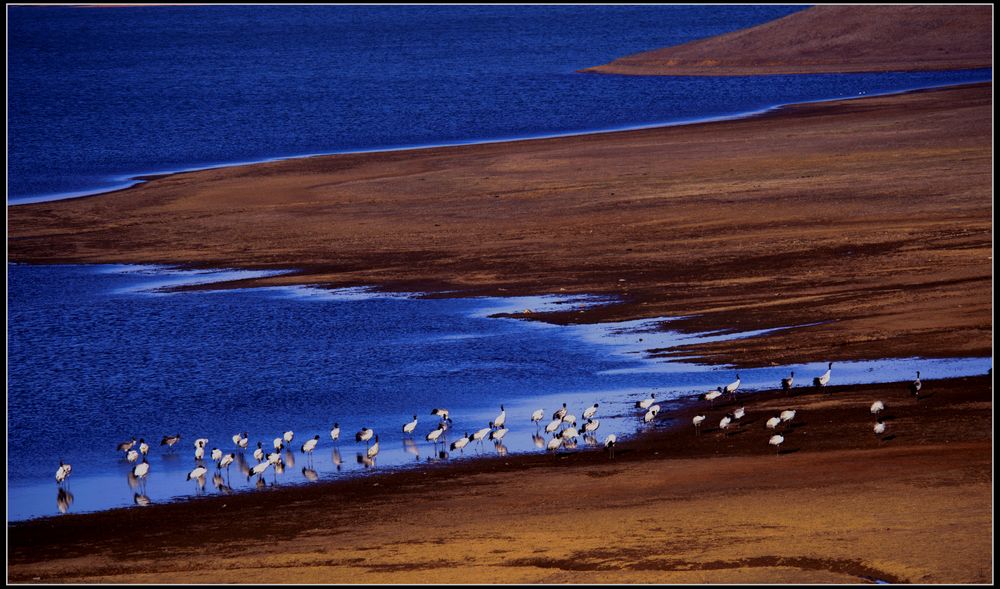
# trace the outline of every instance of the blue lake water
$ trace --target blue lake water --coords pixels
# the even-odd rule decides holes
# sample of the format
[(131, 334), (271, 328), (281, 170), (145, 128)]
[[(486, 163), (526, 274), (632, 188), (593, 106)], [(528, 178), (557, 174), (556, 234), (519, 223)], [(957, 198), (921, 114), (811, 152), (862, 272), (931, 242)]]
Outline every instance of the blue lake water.
[(8, 12), (8, 202), (25, 202), (123, 187), (136, 175), (288, 156), (613, 129), (751, 112), (783, 104), (991, 79), (991, 70), (939, 72), (717, 78), (604, 76), (575, 73), (578, 69), (607, 62), (622, 55), (680, 43), (751, 26), (801, 10), (802, 6), (702, 6), (247, 6), (144, 7), (103, 9), (68, 7), (9, 7)]
[[(252, 276), (248, 271), (185, 271), (135, 266), (40, 266), (9, 264), (8, 441), (8, 518), (14, 520), (60, 513), (54, 474), (60, 459), (72, 464), (70, 513), (133, 505), (137, 495), (154, 503), (196, 494), (248, 490), (257, 485), (234, 466), (213, 484), (214, 467), (209, 460), (204, 490), (185, 476), (195, 465), (193, 441), (202, 436), (227, 453), (233, 450), (232, 434), (248, 431), (251, 450), (260, 440), (266, 449), (286, 430), (294, 431), (292, 462), (281, 475), (268, 471), (265, 484), (294, 484), (372, 471), (357, 456), (367, 448), (352, 438), (363, 427), (371, 427), (381, 436), (376, 468), (397, 468), (441, 459), (440, 449), (424, 439), (439, 421), (429, 413), (435, 406), (450, 409), (453, 422), (447, 440), (486, 427), (505, 405), (509, 431), (500, 449), (490, 442), (449, 453), (447, 460), (509, 452), (542, 452), (529, 414), (544, 407), (543, 427), (562, 402), (578, 417), (592, 403), (599, 403), (597, 442), (611, 432), (623, 437), (663, 422), (644, 424), (633, 403), (655, 391), (669, 417), (669, 400), (704, 392), (734, 380), (732, 368), (648, 360), (642, 350), (723, 337), (751, 337), (760, 333), (687, 335), (654, 330), (662, 320), (565, 327), (488, 316), (497, 312), (607, 303), (606, 299), (549, 297), (428, 299), (356, 289), (330, 291), (307, 287), (178, 292), (158, 290), (173, 285)], [(989, 358), (946, 360), (911, 359), (834, 364), (832, 384), (905, 380), (921, 369), (924, 379), (986, 373)], [(739, 371), (744, 391), (772, 388), (792, 369), (803, 383), (826, 370), (823, 358), (813, 363)], [(146, 484), (133, 488), (128, 477), (131, 468), (114, 447), (133, 436), (151, 442), (151, 473)], [(297, 451), (302, 442), (318, 434), (321, 442), (311, 459)], [(159, 446), (161, 437), (179, 432), (183, 440), (170, 452)], [(400, 430), (415, 414), (420, 422), (412, 438)], [(335, 445), (328, 434), (335, 421), (343, 428), (342, 440)], [(247, 466), (257, 463), (247, 452)]]

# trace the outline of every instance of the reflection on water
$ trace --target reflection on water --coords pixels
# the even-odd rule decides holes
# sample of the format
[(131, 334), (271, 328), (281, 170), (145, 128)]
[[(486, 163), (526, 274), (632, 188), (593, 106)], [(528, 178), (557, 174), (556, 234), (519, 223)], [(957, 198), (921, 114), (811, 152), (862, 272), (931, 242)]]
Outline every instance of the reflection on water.
[(135, 493), (133, 496), (133, 502), (138, 506), (146, 506), (151, 505), (151, 501), (149, 497), (143, 494)]
[(419, 449), (416, 443), (413, 439), (408, 437), (403, 440), (403, 447), (406, 452), (413, 455), (418, 462), (420, 457)]
[(74, 495), (64, 488), (60, 487), (57, 493), (57, 507), (59, 512), (64, 514), (67, 513), (74, 500)]
[(319, 478), (318, 473), (314, 470), (304, 467), (302, 469), (302, 473), (305, 479), (311, 482), (316, 482)]
[(342, 459), (341, 454), (339, 448), (334, 448), (331, 455), (331, 459), (332, 463), (335, 467), (338, 472), (341, 471), (342, 465)]

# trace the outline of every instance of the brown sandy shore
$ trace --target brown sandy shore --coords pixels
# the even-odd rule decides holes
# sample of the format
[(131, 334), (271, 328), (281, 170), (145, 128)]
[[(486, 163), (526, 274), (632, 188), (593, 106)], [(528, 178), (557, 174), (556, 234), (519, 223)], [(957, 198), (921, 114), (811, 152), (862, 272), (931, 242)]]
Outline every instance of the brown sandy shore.
[(622, 304), (524, 317), (564, 324), (684, 315), (670, 326), (685, 331), (763, 328), (815, 324), (759, 338), (722, 342), (674, 352), (747, 367), (789, 362), (897, 357), (991, 356), (992, 196), (991, 84), (787, 107), (749, 119), (607, 134), (396, 152), (315, 157), (168, 175), (123, 191), (94, 197), (8, 207), (9, 260), (38, 263), (165, 263), (208, 267), (297, 268), (299, 272), (250, 284), (378, 285), (386, 289), (496, 295), (586, 293), (621, 297)]
[(680, 45), (643, 52), (616, 59), (611, 63), (582, 70), (593, 73), (636, 75), (706, 76), (905, 71), (978, 68), (992, 67), (992, 5), (898, 5), (864, 6), (848, 5), (843, 6), (816, 6), (761, 25)]
[[(373, 474), (348, 481), (321, 483), (138, 508), (48, 518), (8, 525), (9, 580), (19, 582), (502, 582), (664, 582), (863, 582), (874, 578), (894, 582), (988, 582), (992, 579), (991, 506), (992, 394), (990, 382), (986, 376), (924, 382), (924, 399), (914, 400), (903, 383), (799, 389), (790, 398), (777, 391), (744, 395), (748, 413), (743, 426), (727, 435), (712, 424), (732, 405), (711, 408), (705, 432), (696, 437), (689, 420), (706, 402), (680, 402), (666, 407), (647, 433), (621, 443), (613, 460), (601, 450), (456, 461), (420, 470)], [(779, 457), (767, 444), (766, 419), (789, 407), (798, 410)], [(887, 436), (881, 442), (873, 434), (869, 406), (876, 398), (886, 402)]]

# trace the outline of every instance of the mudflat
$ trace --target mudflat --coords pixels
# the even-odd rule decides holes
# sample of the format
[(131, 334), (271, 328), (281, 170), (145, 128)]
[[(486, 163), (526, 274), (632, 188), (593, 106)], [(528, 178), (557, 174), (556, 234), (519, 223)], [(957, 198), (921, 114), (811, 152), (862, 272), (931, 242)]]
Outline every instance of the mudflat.
[(163, 176), (129, 189), (100, 196), (8, 207), (8, 249), (12, 261), (40, 263), (159, 263), (210, 267), (293, 268), (293, 274), (254, 281), (250, 284), (374, 285), (391, 290), (446, 292), (448, 296), (583, 293), (617, 296), (621, 304), (568, 312), (518, 314), (527, 319), (566, 323), (683, 316), (669, 326), (686, 331), (739, 330), (800, 326), (761, 337), (670, 351), (745, 367), (794, 362), (896, 357), (988, 356), (992, 354), (992, 189), (991, 84), (976, 85), (788, 107), (748, 119), (585, 136), (393, 152), (314, 157)]
[(904, 71), (983, 68), (992, 66), (992, 7), (985, 5), (930, 5), (832, 6), (817, 6), (756, 26), (675, 46), (651, 50), (619, 58), (610, 63), (581, 70), (593, 73), (635, 75), (711, 76)]
[[(9, 580), (20, 582), (475, 582), (797, 583), (802, 582), (987, 582), (991, 581), (992, 395), (990, 378), (985, 376), (925, 382), (918, 400), (901, 384), (793, 388), (790, 396), (778, 391), (742, 395), (734, 402), (679, 401), (667, 405), (647, 431), (620, 443), (612, 459), (603, 449), (452, 461), (416, 470), (372, 474), (345, 481), (314, 484), (95, 513), (53, 517), (8, 525)], [(887, 432), (876, 437), (869, 406), (882, 399)], [(717, 421), (737, 405), (746, 406), (746, 417), (723, 432)], [(784, 409), (796, 409), (796, 418), (772, 431), (764, 423)], [(785, 436), (780, 455), (766, 442), (776, 432)], [(709, 415), (698, 435), (691, 424), (692, 415)]]

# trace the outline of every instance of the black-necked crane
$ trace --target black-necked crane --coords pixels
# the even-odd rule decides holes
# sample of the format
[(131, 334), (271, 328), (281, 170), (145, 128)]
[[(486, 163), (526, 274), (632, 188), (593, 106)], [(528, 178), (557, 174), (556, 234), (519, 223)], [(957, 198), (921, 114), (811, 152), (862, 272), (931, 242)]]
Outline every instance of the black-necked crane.
[(561, 408), (554, 412), (552, 416), (552, 420), (561, 420), (567, 413), (567, 404), (563, 403)]
[(917, 378), (913, 382), (909, 384), (909, 392), (919, 399), (919, 393), (922, 387), (922, 384), (920, 378), (920, 371), (917, 371)]
[(707, 416), (705, 415), (695, 415), (692, 420), (694, 426), (696, 430), (696, 434), (700, 436), (700, 430), (702, 423), (706, 420)]
[(316, 434), (312, 439), (308, 440), (303, 444), (301, 448), (301, 452), (311, 455), (312, 452), (314, 451), (318, 444), (320, 436)]
[(718, 387), (716, 390), (710, 391), (704, 394), (704, 399), (710, 402), (711, 406), (714, 407), (715, 400), (722, 396), (722, 387)]
[(733, 400), (735, 400), (735, 395), (740, 385), (741, 381), (739, 374), (737, 372), (735, 381), (725, 386), (723, 392), (730, 395)]
[(127, 453), (136, 443), (134, 436), (131, 441), (123, 442), (119, 443), (116, 448), (118, 452)]
[(644, 415), (643, 419), (644, 423), (651, 422), (659, 412), (659, 405), (653, 405), (648, 409)]
[(783, 410), (779, 415), (782, 422), (789, 423), (795, 418), (796, 414), (796, 410)]
[(242, 437), (240, 433), (238, 433), (233, 435), (231, 439), (232, 439), (234, 446), (238, 447), (241, 439)]
[(249, 440), (248, 436), (248, 432), (243, 432), (242, 436), (237, 444), (241, 450), (245, 450), (248, 446)]
[(211, 455), (211, 460), (217, 463), (222, 460), (223, 454), (221, 449), (217, 448), (213, 448)]
[(470, 435), (466, 432), (464, 436), (458, 439), (452, 443), (450, 447), (452, 451), (457, 450), (463, 451), (465, 446), (470, 442)]
[(203, 486), (204, 479), (203, 478), (207, 471), (205, 467), (199, 465), (187, 474), (187, 480), (197, 479), (201, 479), (201, 482), (199, 484)]
[(483, 441), (492, 429), (492, 422), (489, 427), (483, 428), (474, 433), (472, 439), (477, 442), (481, 445)]
[(733, 420), (731, 414), (726, 414), (720, 421), (719, 425), (719, 429), (723, 431), (727, 429), (730, 425)]
[(560, 433), (560, 437), (564, 440), (568, 440), (577, 437), (579, 434), (576, 428), (571, 426), (567, 428)]
[(505, 422), (506, 417), (506, 413), (503, 405), (501, 403), (500, 408), (500, 412), (497, 417), (493, 421), (493, 427), (498, 428), (502, 428)]
[(282, 437), (283, 437), (284, 442), (286, 445), (291, 443), (294, 437), (294, 432), (290, 430), (284, 432)]
[(767, 420), (766, 425), (767, 429), (775, 429), (782, 421), (780, 417), (776, 416)]
[(781, 434), (772, 435), (769, 441), (769, 444), (775, 446), (776, 450), (776, 455), (780, 454), (780, 445), (784, 442), (784, 438)]
[(563, 416), (562, 421), (571, 425), (575, 426), (577, 422), (576, 416), (571, 414), (566, 414), (568, 415)]
[(582, 433), (586, 434), (594, 432), (600, 427), (600, 420), (596, 420), (589, 417), (587, 423), (582, 425)]
[(832, 362), (829, 362), (827, 371), (822, 375), (813, 379), (813, 385), (821, 387), (825, 386), (829, 383), (832, 369)]
[(217, 465), (218, 470), (226, 469), (228, 473), (231, 464), (235, 461), (236, 457), (235, 453), (224, 454), (221, 459)]
[(339, 440), (340, 435), (341, 431), (339, 423), (335, 423), (333, 427), (330, 432), (331, 439), (335, 442)]
[(870, 409), (870, 413), (878, 418), (880, 413), (885, 410), (885, 405), (881, 400), (877, 400), (871, 405)]
[(655, 403), (655, 393), (651, 393), (649, 397), (642, 400), (636, 402), (636, 407), (641, 409), (646, 410)]
[[(262, 480), (262, 475), (271, 465), (271, 463), (266, 461), (261, 461), (251, 469), (249, 474), (247, 476), (247, 481), (254, 476), (258, 476), (258, 481)], [(188, 481), (191, 477), (189, 474)]]
[(430, 432), (426, 436), (426, 440), (432, 442), (436, 446), (439, 439), (442, 435), (445, 430), (443, 423), (439, 423), (438, 427)]
[(501, 428), (491, 431), (488, 438), (497, 442), (500, 442), (508, 432), (508, 428), (501, 427)]
[(552, 433), (556, 431), (562, 424), (562, 418), (558, 418), (552, 420), (544, 429), (545, 433)]
[(735, 422), (736, 421), (741, 420), (746, 414), (745, 407), (741, 406), (734, 411), (732, 415)]
[(142, 462), (134, 467), (132, 471), (133, 475), (140, 484), (144, 483), (149, 472), (150, 466), (145, 456), (143, 456)]
[(418, 419), (416, 415), (413, 415), (413, 420), (407, 423), (402, 426), (402, 432), (405, 434), (412, 434), (415, 430), (418, 423)]
[(366, 442), (367, 445), (374, 435), (374, 430), (370, 428), (363, 428), (358, 432), (356, 433), (355, 438), (357, 442)]
[(609, 458), (614, 458), (614, 452), (617, 440), (616, 435), (614, 434), (609, 434), (604, 441), (604, 447), (608, 450), (609, 454)]
[(375, 442), (367, 450), (367, 457), (370, 459), (374, 459), (377, 454), (378, 454), (379, 450), (379, 436), (375, 434)]
[(145, 442), (143, 438), (140, 438), (139, 443), (139, 452), (144, 456), (148, 455), (149, 449), (149, 445)]
[(199, 438), (194, 441), (194, 447), (197, 448), (199, 447), (204, 448), (207, 444), (209, 440), (206, 438)]
[(546, 446), (547, 450), (554, 451), (558, 449), (563, 443), (563, 439), (560, 435), (556, 435), (550, 440), (549, 440)]
[(171, 436), (164, 436), (161, 440), (160, 446), (167, 446), (171, 451), (174, 445), (181, 440), (181, 434), (176, 434)]
[(449, 410), (440, 408), (436, 408), (431, 411), (431, 415), (436, 415), (442, 420), (449, 420)]
[(55, 474), (55, 479), (57, 484), (61, 485), (69, 476), (73, 467), (69, 464), (65, 464), (61, 459), (60, 461), (60, 465)]
[(253, 453), (254, 458), (258, 461), (258, 463), (263, 461), (264, 457), (264, 452), (262, 448), (262, 442), (258, 442), (257, 447)]
[(126, 457), (127, 462), (131, 463), (135, 463), (138, 459), (140, 454), (137, 450), (132, 449), (127, 452)]
[(794, 371), (791, 371), (789, 376), (782, 379), (781, 384), (782, 390), (787, 394), (792, 388), (793, 383), (794, 379)]
[(195, 449), (194, 457), (196, 462), (201, 461), (204, 457), (204, 447), (202, 446), (197, 446)]
[(272, 441), (274, 452), (280, 452), (284, 447), (284, 443), (282, 437), (277, 437)]
[(886, 429), (886, 424), (881, 420), (877, 420), (873, 428), (874, 434), (881, 442), (883, 439), (881, 436), (885, 433)]
[(598, 410), (599, 405), (596, 403), (585, 410), (582, 415), (583, 419), (592, 419), (596, 414)]
[(531, 422), (535, 423), (537, 428), (544, 416), (544, 409), (538, 409), (532, 413), (531, 418)]

